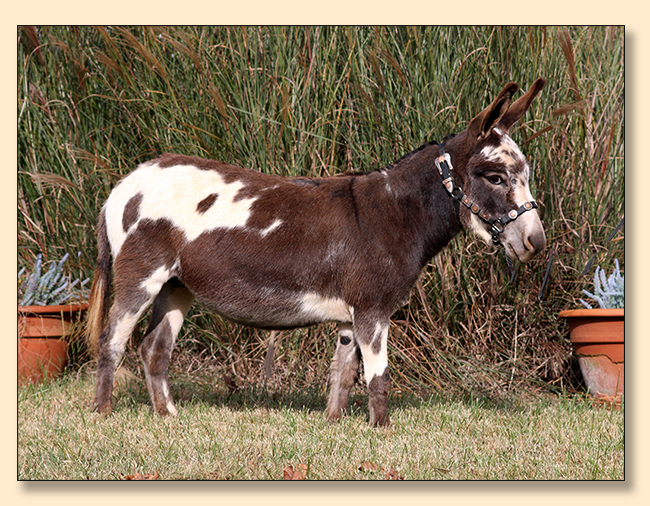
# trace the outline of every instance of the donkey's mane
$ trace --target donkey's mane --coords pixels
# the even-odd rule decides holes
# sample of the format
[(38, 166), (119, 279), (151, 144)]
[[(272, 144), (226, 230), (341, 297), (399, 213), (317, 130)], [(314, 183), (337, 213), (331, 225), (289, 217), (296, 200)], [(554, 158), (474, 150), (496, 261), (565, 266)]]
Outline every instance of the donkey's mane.
[(394, 162), (385, 166), (381, 167), (371, 170), (367, 171), (361, 170), (351, 170), (337, 174), (335, 176), (362, 176), (377, 172), (389, 170), (393, 168), (405, 160), (419, 152), (431, 146), (440, 144), (436, 141), (432, 140), (407, 153), (403, 155), (398, 159)]
[(386, 171), (398, 165), (403, 161), (409, 158), (423, 150), (429, 147), (434, 145), (438, 145), (438, 141), (432, 140), (405, 154), (398, 159), (393, 163), (385, 167)]
[[(440, 144), (436, 140), (432, 140), (427, 142), (415, 149), (405, 154), (391, 164), (388, 165), (383, 168), (376, 170), (389, 170), (393, 168), (398, 165), (405, 160), (413, 156), (423, 150), (431, 146), (435, 146)], [(457, 134), (453, 133), (448, 135), (443, 139), (443, 143), (454, 137)]]

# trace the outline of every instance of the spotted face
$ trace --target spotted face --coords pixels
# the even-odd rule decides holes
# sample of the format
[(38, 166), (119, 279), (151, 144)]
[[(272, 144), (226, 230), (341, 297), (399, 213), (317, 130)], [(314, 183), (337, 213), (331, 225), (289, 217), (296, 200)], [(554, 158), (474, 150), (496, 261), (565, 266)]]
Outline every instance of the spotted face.
[[(529, 189), (530, 166), (520, 149), (510, 136), (498, 128), (494, 128), (471, 157), (467, 165), (467, 180), (463, 189), (470, 200), (477, 205), (488, 219), (497, 219), (517, 209), (526, 203), (535, 201)], [(545, 236), (537, 211), (533, 210), (519, 215), (515, 220), (506, 224), (500, 238), (509, 257), (526, 262), (545, 247)], [(467, 227), (488, 243), (493, 242), (489, 224), (476, 214), (467, 212), (465, 218)]]

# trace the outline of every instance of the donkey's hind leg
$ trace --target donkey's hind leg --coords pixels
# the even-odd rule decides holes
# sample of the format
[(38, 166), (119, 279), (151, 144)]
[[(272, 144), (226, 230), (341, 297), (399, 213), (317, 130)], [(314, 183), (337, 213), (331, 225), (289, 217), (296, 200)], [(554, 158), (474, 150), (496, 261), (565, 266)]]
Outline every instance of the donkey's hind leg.
[(107, 414), (111, 412), (111, 399), (114, 382), (115, 371), (121, 360), (128, 341), (140, 317), (144, 311), (153, 301), (172, 274), (168, 269), (161, 267), (143, 277), (136, 277), (127, 267), (131, 266), (130, 262), (124, 261), (115, 265), (115, 284), (116, 288), (115, 299), (110, 311), (108, 323), (99, 338), (99, 348), (97, 362), (96, 390), (94, 404), (98, 412)]
[(175, 340), (179, 332), (186, 314), (194, 298), (193, 294), (183, 286), (177, 278), (172, 278), (163, 287), (154, 302), (151, 320), (144, 338), (139, 348), (139, 353), (144, 366), (148, 386), (154, 410), (162, 416), (177, 414), (171, 394), (168, 381), (168, 366)]
[(97, 361), (96, 389), (94, 403), (95, 409), (101, 413), (107, 414), (111, 413), (111, 400), (114, 383), (115, 371), (121, 360), (128, 341), (141, 315), (154, 299), (155, 295), (143, 290), (134, 290), (128, 293), (124, 291), (117, 293), (109, 315), (108, 323), (99, 338), (99, 347)]
[(353, 331), (352, 326), (347, 324), (339, 324), (339, 334), (330, 374), (330, 392), (327, 407), (327, 412), (326, 417), (328, 421), (333, 421), (337, 420), (341, 417), (342, 413), (347, 407), (349, 399), (349, 394), (358, 374), (360, 352)]

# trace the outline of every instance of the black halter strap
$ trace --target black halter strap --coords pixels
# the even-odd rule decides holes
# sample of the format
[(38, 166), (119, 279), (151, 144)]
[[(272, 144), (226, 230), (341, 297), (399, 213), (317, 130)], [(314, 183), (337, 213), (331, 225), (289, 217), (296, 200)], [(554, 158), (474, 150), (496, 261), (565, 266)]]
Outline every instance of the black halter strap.
[(434, 162), (443, 179), (443, 183), (449, 194), (454, 200), (463, 204), (474, 214), (490, 225), (490, 230), (492, 237), (492, 241), (495, 246), (501, 245), (499, 236), (504, 230), (505, 225), (519, 217), (524, 212), (529, 211), (538, 207), (535, 201), (530, 201), (526, 202), (517, 209), (513, 209), (506, 214), (498, 218), (491, 218), (466, 196), (463, 192), (461, 187), (454, 184), (452, 173), (453, 168), (450, 155), (444, 151), (444, 142), (438, 145), (439, 149), (439, 155)]

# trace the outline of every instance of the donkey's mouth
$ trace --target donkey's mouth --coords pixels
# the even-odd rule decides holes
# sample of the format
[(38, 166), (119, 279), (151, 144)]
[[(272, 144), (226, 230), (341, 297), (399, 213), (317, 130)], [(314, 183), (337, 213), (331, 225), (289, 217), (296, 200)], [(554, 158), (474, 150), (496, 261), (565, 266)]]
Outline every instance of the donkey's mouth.
[(523, 263), (530, 261), (535, 256), (544, 250), (546, 246), (546, 238), (542, 228), (542, 230), (533, 232), (522, 237), (518, 245), (516, 245), (509, 241), (504, 243), (506, 253), (510, 258), (515, 259)]

